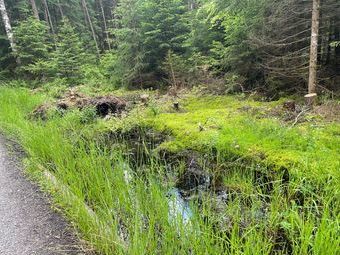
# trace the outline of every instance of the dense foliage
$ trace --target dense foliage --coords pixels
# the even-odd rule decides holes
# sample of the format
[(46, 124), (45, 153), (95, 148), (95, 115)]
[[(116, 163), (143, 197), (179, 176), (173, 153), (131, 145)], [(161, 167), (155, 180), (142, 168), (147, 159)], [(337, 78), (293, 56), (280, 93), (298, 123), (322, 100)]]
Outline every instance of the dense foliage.
[[(0, 133), (15, 137), (27, 154), (26, 169), (52, 196), (89, 246), (102, 254), (226, 254), (265, 255), (288, 254), (339, 255), (339, 145), (339, 101), (330, 99), (339, 88), (340, 80), (340, 0), (44, 0), (0, 0), (0, 13), (3, 20), (0, 24)], [(308, 86), (309, 105), (297, 100), (277, 99), (283, 93), (306, 93)], [(315, 84), (318, 93), (326, 96), (325, 104), (312, 105), (315, 95)], [(321, 1), (321, 15), (316, 7)]]
[(47, 61), (50, 55), (51, 42), (49, 40), (48, 29), (47, 25), (43, 22), (38, 21), (32, 17), (27, 18), (29, 19), (23, 21), (17, 26), (15, 30), (17, 46), (18, 50), (16, 57), (20, 59), (20, 63), (17, 68), (17, 73), (22, 76), (28, 78), (42, 78), (48, 74), (48, 69), (46, 68), (45, 61)]
[[(215, 84), (215, 92), (244, 91), (256, 88), (272, 93), (278, 91), (306, 91), (312, 7), (312, 0), (307, 1), (277, 0), (224, 1), (220, 0), (120, 0), (116, 1), (102, 0), (73, 1), (60, 0), (36, 1), (38, 16), (34, 14), (30, 1), (22, 0), (5, 1), (18, 47), (17, 55), (12, 55), (3, 25), (0, 25), (0, 65), (2, 78), (20, 78), (41, 81), (53, 80), (57, 78), (64, 78), (68, 86), (83, 83), (108, 85), (114, 87), (126, 86), (143, 87), (209, 85)], [(340, 39), (339, 22), (340, 3), (335, 0), (322, 1), (321, 14), (319, 57), (319, 90), (335, 90), (340, 77)], [(65, 46), (70, 48), (65, 51)]]

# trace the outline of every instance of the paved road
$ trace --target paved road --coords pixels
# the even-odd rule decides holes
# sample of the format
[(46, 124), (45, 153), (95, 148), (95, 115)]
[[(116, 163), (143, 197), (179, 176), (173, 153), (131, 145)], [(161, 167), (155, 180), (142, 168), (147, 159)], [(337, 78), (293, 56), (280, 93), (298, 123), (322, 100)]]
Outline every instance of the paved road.
[(0, 255), (50, 255), (73, 254), (86, 254), (81, 248), (77, 239), (68, 226), (67, 222), (59, 215), (51, 210), (47, 197), (39, 191), (38, 187), (27, 180), (21, 171), (19, 162), (6, 146), (6, 140), (0, 136)]

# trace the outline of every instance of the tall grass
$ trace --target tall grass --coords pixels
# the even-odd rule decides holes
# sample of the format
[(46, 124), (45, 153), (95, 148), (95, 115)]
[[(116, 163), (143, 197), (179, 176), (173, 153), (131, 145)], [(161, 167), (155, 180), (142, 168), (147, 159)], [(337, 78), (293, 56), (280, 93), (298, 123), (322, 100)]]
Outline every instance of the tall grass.
[[(91, 125), (82, 124), (81, 113), (74, 111), (62, 117), (56, 115), (45, 122), (28, 119), (29, 114), (34, 107), (45, 100), (44, 96), (34, 95), (27, 90), (1, 87), (0, 92), (0, 127), (6, 135), (15, 137), (28, 154), (27, 166), (29, 171), (53, 196), (56, 203), (64, 209), (65, 214), (80, 232), (82, 237), (99, 252), (103, 254), (241, 254), (249, 255), (258, 254), (315, 254), (334, 255), (339, 254), (339, 202), (335, 196), (338, 192), (338, 187), (315, 187), (300, 179), (294, 180), (289, 186), (289, 194), (284, 194), (282, 186), (279, 182), (275, 184), (269, 200), (262, 199), (267, 196), (255, 187), (251, 187), (248, 176), (240, 171), (234, 171), (226, 180), (229, 184), (243, 187), (236, 195), (231, 197), (229, 202), (225, 204), (222, 211), (218, 211), (212, 195), (206, 194), (197, 201), (193, 200), (191, 204), (193, 215), (189, 223), (184, 221), (180, 215), (173, 218), (170, 213), (168, 192), (171, 186), (166, 167), (155, 159), (144, 169), (130, 169), (130, 163), (121, 150), (111, 147), (102, 148), (97, 141), (90, 139)], [(56, 177), (60, 186), (48, 181), (43, 174), (44, 168)], [(293, 198), (298, 190), (303, 194), (304, 203), (299, 205)], [(66, 187), (72, 195), (72, 200), (66, 191), (59, 187)], [(263, 210), (263, 216), (258, 215), (259, 209)]]

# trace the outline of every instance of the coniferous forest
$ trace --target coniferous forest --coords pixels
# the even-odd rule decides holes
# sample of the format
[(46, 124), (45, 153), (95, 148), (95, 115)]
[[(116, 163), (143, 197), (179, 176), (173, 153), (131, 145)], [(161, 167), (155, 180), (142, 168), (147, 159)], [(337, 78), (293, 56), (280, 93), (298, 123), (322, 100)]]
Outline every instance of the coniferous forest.
[(24, 153), (23, 168), (28, 177), (50, 196), (51, 203), (67, 220), (79, 239), (79, 244), (67, 250), (65, 254), (251, 254), (340, 255), (339, 227), (340, 223), (340, 96), (340, 0), (0, 0), (0, 135), (16, 142)]
[[(247, 91), (255, 89), (268, 93), (273, 96), (286, 92), (306, 92), (308, 81), (312, 11), (312, 1), (232, 1), (216, 0), (210, 1), (182, 0), (170, 1), (125, 0), (67, 1), (14, 0), (3, 2), (3, 11), (8, 18), (8, 29), (2, 22), (1, 27), (1, 79), (9, 79), (13, 77), (35, 82), (50, 82), (61, 78), (60, 82), (72, 86), (83, 83), (104, 83), (111, 87), (148, 88), (162, 88), (172, 86), (191, 87), (198, 84), (216, 84), (218, 93)], [(340, 55), (339, 44), (339, 17), (340, 9), (338, 0), (325, 0), (320, 7), (317, 51), (318, 61), (318, 84), (323, 91), (334, 90), (339, 82)]]

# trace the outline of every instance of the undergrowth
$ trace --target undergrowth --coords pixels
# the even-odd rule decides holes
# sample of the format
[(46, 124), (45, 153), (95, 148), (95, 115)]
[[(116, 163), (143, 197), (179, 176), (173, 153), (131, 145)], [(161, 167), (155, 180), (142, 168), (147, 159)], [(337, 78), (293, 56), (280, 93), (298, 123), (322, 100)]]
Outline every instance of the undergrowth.
[[(99, 252), (103, 254), (273, 254), (306, 254), (335, 255), (340, 253), (339, 224), (339, 152), (338, 145), (339, 139), (338, 126), (331, 124), (327, 126), (290, 128), (280, 127), (277, 121), (266, 118), (255, 119), (244, 113), (239, 113), (237, 100), (226, 98), (200, 100), (192, 98), (184, 102), (184, 110), (180, 113), (168, 111), (166, 107), (156, 111), (149, 108), (143, 110), (138, 108), (122, 119), (114, 119), (110, 121), (94, 120), (90, 110), (85, 112), (71, 111), (62, 116), (56, 114), (47, 121), (30, 120), (29, 113), (47, 98), (39, 94), (33, 94), (25, 89), (0, 87), (0, 127), (5, 134), (16, 138), (28, 154), (27, 169), (52, 194), (56, 202), (79, 231), (84, 239)], [(159, 147), (173, 152), (188, 149), (205, 153), (216, 149), (220, 157), (216, 163), (226, 163), (229, 155), (244, 157), (263, 158), (264, 164), (259, 166), (257, 159), (245, 166), (236, 163), (228, 167), (223, 176), (223, 186), (228, 188), (227, 201), (221, 206), (213, 191), (205, 191), (203, 195), (190, 200), (190, 207), (193, 213), (189, 221), (185, 221), (182, 215), (171, 215), (169, 191), (175, 184), (176, 178), (163, 162), (151, 154), (147, 164), (131, 164), (122, 146), (104, 146), (95, 139), (97, 133), (122, 129), (128, 130), (138, 125), (151, 127), (158, 131), (171, 130), (174, 139), (163, 143)], [(278, 166), (284, 166), (292, 170), (289, 183), (283, 183), (281, 175), (272, 181), (270, 193), (263, 190), (263, 182), (256, 185), (252, 182), (253, 174), (260, 169), (267, 171), (266, 166), (274, 163)], [(47, 181), (43, 174), (43, 169), (47, 170), (74, 195), (71, 201), (60, 189)], [(248, 102), (252, 107), (260, 107), (260, 103)]]

